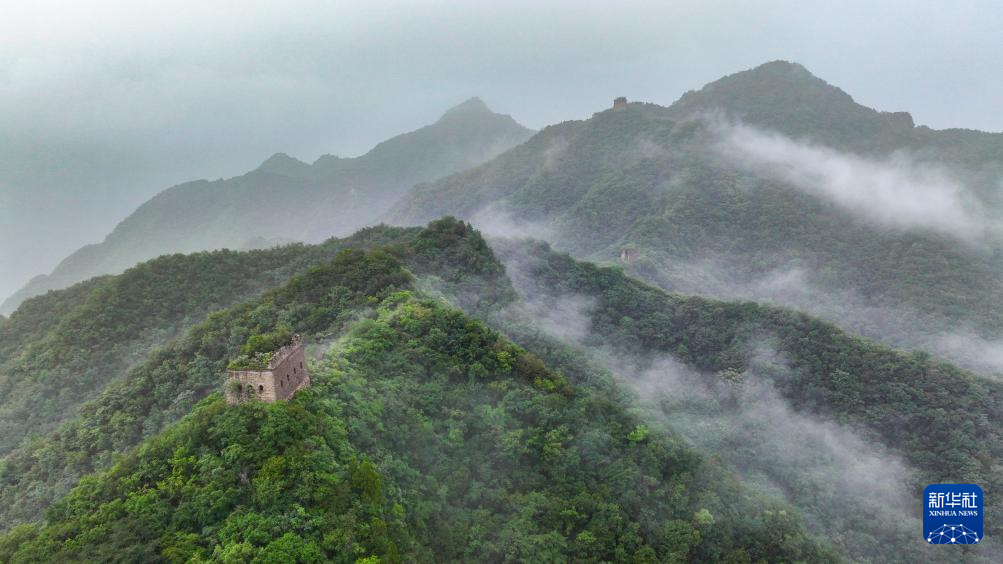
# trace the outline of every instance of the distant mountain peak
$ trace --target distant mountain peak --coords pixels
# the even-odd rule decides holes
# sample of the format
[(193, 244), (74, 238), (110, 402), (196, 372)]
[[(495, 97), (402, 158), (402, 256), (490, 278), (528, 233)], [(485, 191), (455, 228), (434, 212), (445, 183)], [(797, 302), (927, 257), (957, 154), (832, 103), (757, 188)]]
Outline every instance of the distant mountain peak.
[(774, 98), (786, 94), (823, 96), (839, 98), (843, 102), (853, 103), (852, 97), (840, 89), (817, 77), (801, 64), (782, 60), (775, 60), (750, 69), (729, 75), (708, 84), (696, 94), (738, 94), (744, 97), (770, 95)]
[(800, 74), (804, 76), (814, 77), (810, 71), (799, 63), (785, 60), (774, 60), (762, 64), (752, 69), (744, 72), (784, 72)]
[(699, 90), (686, 93), (670, 107), (670, 111), (680, 117), (720, 112), (753, 125), (773, 129), (792, 136), (814, 138), (838, 146), (849, 147), (858, 145), (866, 139), (877, 142), (892, 131), (903, 132), (913, 128), (912, 117), (904, 112), (881, 112), (858, 103), (848, 93), (813, 74), (801, 64), (777, 59), (754, 68), (729, 75), (708, 84)]
[(294, 174), (309, 167), (309, 165), (282, 152), (277, 152), (263, 162), (256, 170), (286, 175)]
[(481, 98), (474, 96), (446, 111), (443, 115), (440, 121), (452, 118), (485, 115), (494, 115), (495, 113), (485, 104)]

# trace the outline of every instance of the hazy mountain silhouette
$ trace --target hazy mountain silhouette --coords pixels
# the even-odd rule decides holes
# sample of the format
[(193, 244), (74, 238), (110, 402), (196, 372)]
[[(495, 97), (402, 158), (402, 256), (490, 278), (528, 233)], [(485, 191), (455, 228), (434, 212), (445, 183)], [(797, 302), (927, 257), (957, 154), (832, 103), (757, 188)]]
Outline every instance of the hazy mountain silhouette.
[(0, 308), (5, 314), (14, 310), (24, 299), (101, 274), (117, 273), (139, 262), (162, 254), (225, 248), (238, 249), (275, 241), (297, 240), (315, 242), (336, 235), (346, 235), (371, 223), (414, 183), (431, 180), (478, 164), (525, 140), (532, 132), (508, 116), (494, 113), (479, 99), (475, 97), (447, 111), (436, 123), (382, 142), (364, 155), (352, 159), (325, 155), (309, 165), (280, 152), (267, 159), (255, 170), (238, 177), (214, 181), (200, 180), (175, 186), (156, 195), (119, 224), (101, 243), (85, 246), (61, 262), (51, 274), (35, 277), (27, 286), (7, 299)]

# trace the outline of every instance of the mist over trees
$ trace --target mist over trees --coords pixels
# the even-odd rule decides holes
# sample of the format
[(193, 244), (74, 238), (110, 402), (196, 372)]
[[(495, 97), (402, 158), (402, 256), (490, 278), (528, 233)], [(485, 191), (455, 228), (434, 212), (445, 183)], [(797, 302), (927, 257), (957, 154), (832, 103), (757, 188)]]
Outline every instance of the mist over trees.
[[(976, 483), (989, 493), (1003, 488), (1003, 242), (996, 217), (1002, 212), (1003, 134), (918, 127), (909, 113), (871, 110), (795, 62), (775, 61), (716, 80), (666, 106), (634, 100), (534, 132), (472, 97), (422, 129), (390, 138), (358, 158), (324, 155), (310, 164), (279, 152), (243, 176), (175, 185), (142, 205), (98, 244), (85, 246), (6, 301), (0, 319), (0, 562), (636, 562), (999, 562), (1000, 500), (987, 495), (981, 543), (946, 553), (921, 537), (923, 487), (932, 483)], [(221, 391), (227, 368), (256, 369), (295, 334), (305, 341), (311, 384), (286, 400), (226, 402)]]
[[(980, 463), (999, 454), (960, 453), (973, 443), (964, 438), (973, 433), (999, 452), (998, 425), (1001, 406), (983, 403), (983, 398), (998, 397), (1000, 385), (961, 370), (931, 362), (926, 354), (907, 355), (844, 333), (823, 322), (778, 307), (668, 294), (626, 277), (620, 270), (579, 263), (540, 244), (495, 240), (494, 246), (522, 301), (488, 316), (517, 336), (539, 331), (573, 349), (576, 355), (608, 370), (651, 429), (671, 429), (735, 469), (748, 485), (784, 498), (806, 518), (810, 530), (820, 530), (852, 560), (938, 559), (940, 554), (910, 540), (920, 525), (914, 506), (926, 483), (942, 481), (995, 483), (1001, 475)], [(948, 390), (963, 390), (964, 405)], [(968, 423), (951, 422), (968, 412)], [(988, 516), (1000, 510), (987, 505)]]
[(998, 189), (1003, 135), (968, 131), (938, 131), (914, 126), (909, 116), (879, 112), (856, 103), (848, 94), (812, 75), (801, 65), (777, 61), (721, 79), (683, 97), (669, 107), (637, 102), (622, 111), (603, 110), (587, 120), (549, 126), (524, 144), (479, 167), (413, 189), (390, 211), (390, 220), (407, 225), (449, 213), (473, 220), (490, 234), (539, 236), (582, 259), (616, 261), (624, 248), (638, 255), (625, 266), (629, 272), (671, 290), (729, 298), (770, 300), (828, 318), (847, 329), (900, 347), (921, 348), (990, 375), (1002, 369), (995, 356), (957, 346), (958, 334), (992, 343), (1003, 337), (1003, 284), (1002, 240), (991, 218), (1001, 208)]

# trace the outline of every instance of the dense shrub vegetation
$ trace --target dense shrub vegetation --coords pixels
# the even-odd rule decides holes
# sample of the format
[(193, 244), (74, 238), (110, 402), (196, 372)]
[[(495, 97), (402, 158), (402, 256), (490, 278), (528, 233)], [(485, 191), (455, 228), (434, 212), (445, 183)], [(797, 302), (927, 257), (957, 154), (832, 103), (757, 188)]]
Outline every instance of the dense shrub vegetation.
[[(47, 422), (0, 462), (0, 522), (9, 524), (37, 516), (49, 501), (65, 492), (82, 474), (107, 466), (115, 455), (188, 412), (197, 400), (216, 388), (229, 359), (239, 357), (251, 335), (267, 334), (281, 326), (303, 333), (316, 333), (328, 328), (341, 315), (350, 315), (349, 308), (367, 304), (367, 292), (407, 282), (409, 276), (395, 266), (388, 273), (379, 270), (388, 263), (396, 265), (393, 258), (383, 252), (369, 257), (360, 251), (344, 251), (331, 262), (316, 266), (282, 286), (228, 310), (213, 313), (182, 336), (149, 353), (146, 359), (126, 372), (123, 364), (106, 366), (103, 371), (87, 365), (85, 373), (96, 375), (88, 384), (100, 391), (90, 402), (78, 397), (66, 403), (79, 409), (64, 414), (45, 403), (49, 396), (42, 391), (60, 380), (32, 380), (33, 387), (22, 401), (38, 405), (31, 419)], [(66, 357), (65, 365), (55, 361), (48, 348), (34, 345), (19, 355), (20, 363), (51, 363), (58, 372), (68, 372), (75, 362), (86, 364), (101, 354), (101, 347), (84, 349), (86, 354)], [(90, 318), (97, 326), (93, 331), (124, 332), (118, 324), (136, 322), (111, 307)], [(304, 260), (288, 267), (296, 271), (308, 260), (322, 260), (346, 241), (336, 240), (324, 246), (310, 248), (307, 258), (293, 252), (288, 256)], [(164, 285), (177, 284), (179, 294), (191, 287), (192, 280), (168, 278)], [(71, 334), (71, 339), (94, 339), (92, 333), (83, 331)], [(47, 433), (40, 432), (55, 425), (61, 416), (70, 420)], [(109, 341), (110, 349), (128, 351), (125, 344)], [(24, 426), (24, 421), (4, 420), (8, 426)], [(406, 239), (413, 232), (390, 230)], [(163, 331), (157, 335), (162, 341), (173, 333)], [(194, 255), (193, 262), (201, 260), (202, 255)], [(16, 313), (10, 323), (19, 321)], [(138, 357), (141, 349), (132, 352)]]
[[(764, 343), (781, 356), (786, 369), (772, 374), (777, 391), (797, 410), (832, 420), (870, 440), (879, 442), (911, 463), (920, 472), (909, 486), (917, 500), (928, 483), (976, 483), (990, 488), (1003, 487), (1003, 473), (999, 462), (1003, 457), (1003, 385), (933, 359), (922, 353), (905, 353), (844, 332), (828, 323), (785, 308), (754, 303), (726, 302), (668, 293), (630, 278), (617, 268), (605, 268), (575, 261), (566, 254), (552, 252), (546, 244), (499, 243), (502, 260), (523, 271), (525, 288), (521, 290), (544, 302), (558, 302), (563, 296), (588, 297), (588, 331), (583, 343), (585, 349), (611, 348), (632, 358), (649, 359), (660, 354), (679, 359), (716, 382), (723, 371), (740, 374), (747, 369)], [(990, 500), (986, 508), (987, 530), (998, 531), (999, 501)], [(864, 543), (858, 536), (852, 543)]]
[(217, 395), (202, 403), (191, 416), (133, 452), (108, 471), (87, 480), (47, 512), (47, 525), (16, 527), (0, 543), (2, 561), (252, 561), (259, 562), (366, 561), (611, 561), (659, 562), (690, 559), (738, 562), (788, 560), (818, 561), (835, 557), (808, 537), (800, 521), (781, 504), (747, 497), (735, 480), (673, 438), (648, 433), (617, 404), (571, 384), (532, 355), (483, 325), (441, 304), (397, 292), (381, 300), (376, 317), (359, 321), (330, 358), (313, 366), (315, 386), (286, 403), (226, 407)]
[[(298, 273), (271, 290), (209, 315), (152, 353), (82, 406), (75, 418), (23, 444), (0, 460), (0, 521), (11, 530), (0, 540), (0, 561), (132, 560), (385, 561), (832, 561), (840, 558), (819, 528), (812, 533), (795, 507), (740, 482), (718, 457), (701, 455), (670, 429), (639, 417), (632, 395), (582, 353), (511, 312), (520, 302), (495, 252), (510, 266), (509, 275), (544, 304), (575, 295), (589, 299), (582, 346), (640, 356), (668, 354), (710, 378), (740, 381), (754, 346), (766, 338), (791, 365), (776, 388), (798, 410), (831, 419), (903, 455), (921, 472), (921, 480), (999, 484), (999, 387), (959, 369), (847, 335), (834, 326), (782, 308), (669, 294), (625, 276), (621, 270), (581, 263), (536, 243), (499, 243), (493, 251), (469, 225), (447, 218), (422, 229), (371, 229), (356, 235), (356, 244), (373, 250), (337, 250), (349, 241), (296, 248), (281, 272)], [(296, 332), (306, 336), (312, 353), (329, 352), (310, 361), (312, 386), (287, 403), (226, 407), (216, 394), (229, 360), (274, 350)], [(74, 311), (73, 297), (58, 293), (37, 300), (56, 315)], [(60, 326), (39, 313), (20, 322), (40, 333)], [(802, 490), (787, 491), (794, 506), (804, 502)], [(91, 282), (97, 290), (109, 287), (122, 277)], [(474, 321), (443, 301), (461, 306), (484, 321)], [(878, 532), (857, 542), (868, 547), (882, 538)], [(484, 323), (503, 329), (518, 345)]]
[(0, 329), (0, 454), (7, 452), (28, 435), (44, 433), (62, 421), (72, 418), (83, 403), (95, 397), (107, 384), (122, 379), (129, 366), (142, 360), (155, 346), (165, 343), (211, 313), (258, 295), (312, 266), (329, 260), (345, 247), (370, 248), (392, 242), (403, 242), (417, 235), (418, 229), (407, 230), (379, 227), (366, 229), (347, 239), (332, 239), (317, 246), (293, 245), (262, 251), (238, 252), (227, 251), (166, 256), (141, 264), (118, 276), (99, 278), (26, 301)]
[(801, 409), (831, 415), (848, 424), (857, 425), (895, 447), (938, 480), (985, 481), (993, 470), (991, 462), (1003, 457), (1003, 404), (1003, 385), (931, 359), (922, 353), (905, 353), (843, 332), (830, 324), (792, 310), (749, 302), (727, 302), (668, 293), (625, 276), (622, 270), (578, 262), (541, 244), (532, 248), (534, 291), (555, 296), (564, 294), (593, 296), (597, 300), (590, 314), (591, 334), (596, 344), (613, 343), (624, 350), (637, 353), (668, 353), (710, 374), (729, 369), (745, 370), (757, 338), (766, 337), (789, 362), (798, 377), (776, 382), (782, 391)]

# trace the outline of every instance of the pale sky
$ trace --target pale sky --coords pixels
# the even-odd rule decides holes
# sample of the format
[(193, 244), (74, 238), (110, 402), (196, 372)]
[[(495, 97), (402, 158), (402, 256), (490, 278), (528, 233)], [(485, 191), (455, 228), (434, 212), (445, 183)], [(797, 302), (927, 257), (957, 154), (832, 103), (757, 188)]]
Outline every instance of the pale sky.
[(381, 2), (45, 1), (0, 0), (0, 299), (86, 242), (97, 242), (138, 204), (170, 185), (191, 179), (227, 177), (245, 172), (278, 150), (311, 162), (322, 152), (356, 156), (384, 138), (432, 122), (447, 108), (473, 95), (531, 127), (590, 116), (617, 95), (668, 105), (683, 93), (722, 76), (775, 59), (795, 60), (866, 105), (887, 111), (910, 111), (918, 124), (1002, 131), (1003, 3), (991, 1), (753, 1)]

